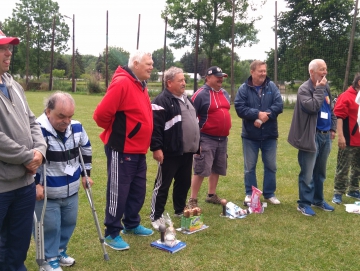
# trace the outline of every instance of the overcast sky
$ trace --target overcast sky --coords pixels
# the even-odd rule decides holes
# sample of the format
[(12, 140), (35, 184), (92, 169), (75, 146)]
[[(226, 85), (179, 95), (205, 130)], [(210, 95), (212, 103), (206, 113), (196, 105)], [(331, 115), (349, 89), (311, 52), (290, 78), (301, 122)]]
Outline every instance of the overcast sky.
[[(103, 51), (106, 45), (106, 11), (108, 11), (109, 21), (108, 25), (109, 29), (108, 42), (109, 46), (114, 46), (121, 47), (130, 52), (136, 49), (137, 43), (138, 21), (140, 13), (141, 15), (139, 49), (146, 50), (151, 52), (163, 47), (165, 24), (161, 17), (161, 12), (165, 6), (165, 0), (132, 0), (128, 1), (110, 0), (103, 0), (99, 1), (89, 0), (56, 0), (59, 5), (61, 14), (71, 17), (75, 14), (75, 46), (82, 55), (91, 54), (96, 56)], [(260, 30), (258, 35), (259, 43), (251, 48), (234, 48), (242, 60), (247, 59), (256, 59), (265, 60), (266, 56), (265, 52), (275, 47), (274, 42), (274, 33), (272, 29), (275, 23), (274, 17), (275, 13), (275, 0), (267, 0), (266, 4), (255, 13), (249, 13), (253, 16), (263, 15), (262, 19), (256, 23), (256, 28)], [(0, 19), (2, 21), (11, 16), (12, 12), (19, 0), (13, 0), (11, 1), (6, 1), (6, 5), (2, 5)], [(277, 0), (278, 13), (286, 10), (286, 0)], [(178, 50), (172, 49), (177, 61), (188, 49)], [(69, 25), (71, 36), (72, 34), (72, 19), (65, 19)], [(69, 41), (69, 55), (72, 51), (72, 38)], [(167, 44), (171, 43), (168, 39)]]

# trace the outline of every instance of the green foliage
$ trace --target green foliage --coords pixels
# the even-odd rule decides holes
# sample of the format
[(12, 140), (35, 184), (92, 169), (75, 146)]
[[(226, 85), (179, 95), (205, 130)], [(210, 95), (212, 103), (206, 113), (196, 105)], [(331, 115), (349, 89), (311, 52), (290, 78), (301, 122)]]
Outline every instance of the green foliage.
[[(130, 53), (122, 48), (120, 47), (116, 47), (110, 46), (108, 49), (108, 55), (109, 73), (112, 74), (118, 67), (119, 66), (127, 65), (128, 63)], [(105, 64), (105, 57), (106, 53), (104, 49), (103, 56), (103, 60)], [(105, 78), (105, 68), (102, 72), (102, 73)]]
[(61, 78), (65, 77), (65, 70), (61, 70), (55, 69), (53, 71), (53, 77)]
[[(12, 17), (5, 19), (3, 26), (3, 31), (10, 36), (16, 36), (21, 39), (21, 43), (17, 46), (16, 59), (16, 63), (14, 73), (20, 72), (25, 74), (26, 57), (29, 56), (29, 74), (35, 75), (39, 78), (41, 73), (49, 66), (50, 62), (51, 41), (52, 39), (53, 20), (55, 17), (55, 26), (54, 51), (61, 53), (67, 49), (67, 42), (69, 38), (69, 28), (65, 22), (63, 16), (59, 12), (59, 8), (58, 3), (50, 0), (19, 0), (13, 10)], [(26, 48), (28, 43), (28, 53)]]
[[(153, 66), (159, 71), (162, 71), (163, 69), (163, 62), (164, 50), (165, 49), (161, 48), (157, 50), (155, 50), (152, 54), (152, 58), (154, 62)], [(175, 58), (172, 51), (169, 47), (166, 47), (166, 54), (165, 69), (167, 69), (174, 65), (174, 62)]]
[(154, 82), (158, 81), (159, 76), (158, 75), (158, 70), (155, 68), (153, 68), (153, 69), (150, 76), (150, 81)]
[[(278, 52), (278, 56), (279, 60), (278, 65), (279, 68), (278, 73), (282, 81), (305, 80), (309, 77), (308, 69), (308, 65), (311, 60), (317, 58), (324, 59), (327, 64), (329, 74), (327, 77), (333, 87), (342, 88), (349, 46), (350, 32), (352, 24), (352, 16), (354, 5), (354, 0), (288, 0), (289, 11), (280, 13), (279, 17), (278, 36), (280, 40)], [(360, 48), (359, 37), (357, 37), (354, 43), (353, 56), (351, 70), (352, 75), (359, 69), (359, 62)], [(267, 62), (269, 67), (273, 65), (274, 51), (268, 52), (268, 58)], [(360, 29), (357, 26), (357, 33)]]
[[(82, 56), (79, 52), (78, 49), (76, 49), (75, 54), (75, 61), (74, 74), (75, 78), (80, 78), (80, 77), (84, 72), (85, 74), (84, 62), (83, 64)], [(72, 56), (71, 58), (71, 64), (72, 62)]]
[(250, 65), (253, 60), (242, 60), (244, 61), (235, 62), (234, 67), (235, 73), (234, 71), (235, 77), (235, 85), (238, 86), (239, 86), (247, 80), (250, 75)]
[(92, 75), (89, 80), (88, 83), (88, 87), (89, 93), (101, 93), (102, 91), (101, 87), (100, 86), (99, 80), (97, 79), (95, 75)]
[[(180, 62), (183, 66), (184, 71), (186, 71), (188, 73), (194, 73), (195, 69), (195, 53), (194, 51), (190, 52), (186, 51), (182, 57), (181, 56)], [(197, 71), (199, 74), (203, 75), (205, 74), (208, 67), (208, 61), (207, 57), (204, 53), (200, 53), (198, 56), (198, 60)]]
[(247, 0), (230, 1), (222, 0), (201, 0), (197, 1), (185, 0), (167, 0), (165, 9), (162, 13), (162, 17), (168, 17), (168, 24), (173, 29), (167, 32), (167, 36), (174, 41), (171, 45), (176, 48), (181, 48), (185, 46), (189, 46), (194, 47), (196, 40), (197, 18), (200, 22), (199, 39), (200, 49), (204, 51), (208, 59), (208, 65), (212, 67), (212, 61), (214, 57), (214, 50), (221, 49), (231, 44), (232, 12), (232, 3), (234, 3), (235, 16), (234, 20), (235, 22), (234, 41), (235, 47), (239, 47), (247, 45), (251, 45), (257, 42), (256, 35), (258, 31), (254, 29), (254, 22), (259, 18), (249, 18), (248, 13), (251, 1), (251, 9), (256, 9), (256, 2)]
[(66, 75), (67, 73), (68, 75), (69, 67), (68, 63), (64, 57), (65, 56), (60, 55), (57, 57), (57, 61), (55, 63), (54, 68), (60, 70), (64, 70)]

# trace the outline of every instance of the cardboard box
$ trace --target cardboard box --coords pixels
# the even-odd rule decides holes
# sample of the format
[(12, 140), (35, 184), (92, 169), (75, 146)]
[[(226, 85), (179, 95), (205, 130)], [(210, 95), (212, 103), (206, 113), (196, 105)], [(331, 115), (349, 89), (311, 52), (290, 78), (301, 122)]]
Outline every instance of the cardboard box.
[(196, 216), (186, 217), (182, 216), (181, 221), (181, 229), (187, 231), (191, 232), (197, 230), (201, 229), (204, 224), (203, 219), (203, 214), (202, 214), (198, 216)]

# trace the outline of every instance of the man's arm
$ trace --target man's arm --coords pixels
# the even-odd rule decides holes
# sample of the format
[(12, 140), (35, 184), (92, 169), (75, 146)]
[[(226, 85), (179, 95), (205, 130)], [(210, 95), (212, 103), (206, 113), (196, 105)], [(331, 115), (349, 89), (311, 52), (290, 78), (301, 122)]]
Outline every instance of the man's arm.
[(119, 79), (115, 79), (110, 85), (105, 95), (94, 111), (93, 118), (99, 127), (106, 129), (112, 124), (114, 118), (117, 111), (119, 111), (120, 105), (122, 102), (122, 96), (123, 88)]
[(163, 144), (164, 132), (166, 120), (166, 111), (163, 104), (159, 103), (157, 103), (158, 99), (155, 99), (152, 104), (153, 116), (153, 130), (151, 139), (150, 150), (154, 152), (155, 151), (160, 150), (163, 148)]
[(248, 95), (249, 89), (248, 91), (247, 87), (245, 83), (241, 85), (236, 95), (234, 102), (235, 109), (237, 113), (237, 115), (241, 118), (255, 121), (259, 116), (259, 110), (251, 107), (247, 105), (248, 103)]

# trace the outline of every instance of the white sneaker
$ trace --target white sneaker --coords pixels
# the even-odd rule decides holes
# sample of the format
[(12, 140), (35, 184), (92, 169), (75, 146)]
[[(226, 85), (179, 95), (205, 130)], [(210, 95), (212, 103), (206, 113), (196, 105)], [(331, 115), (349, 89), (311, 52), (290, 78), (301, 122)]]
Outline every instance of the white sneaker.
[(58, 257), (54, 257), (56, 258), (51, 258), (46, 260), (45, 263), (41, 266), (41, 270), (44, 271), (63, 271), (59, 264), (59, 260)]
[(152, 225), (155, 230), (159, 231), (159, 226), (162, 225), (166, 226), (165, 223), (165, 221), (163, 217), (160, 217), (160, 218), (156, 220), (151, 222)]
[(275, 196), (267, 199), (266, 200), (270, 203), (276, 205), (280, 204), (281, 203)]
[(75, 259), (67, 255), (66, 250), (67, 249), (63, 249), (59, 250), (59, 264), (62, 266), (73, 266), (75, 263)]
[(243, 203), (245, 207), (246, 206), (250, 206), (249, 205), (251, 201), (251, 195), (246, 195), (246, 196)]

